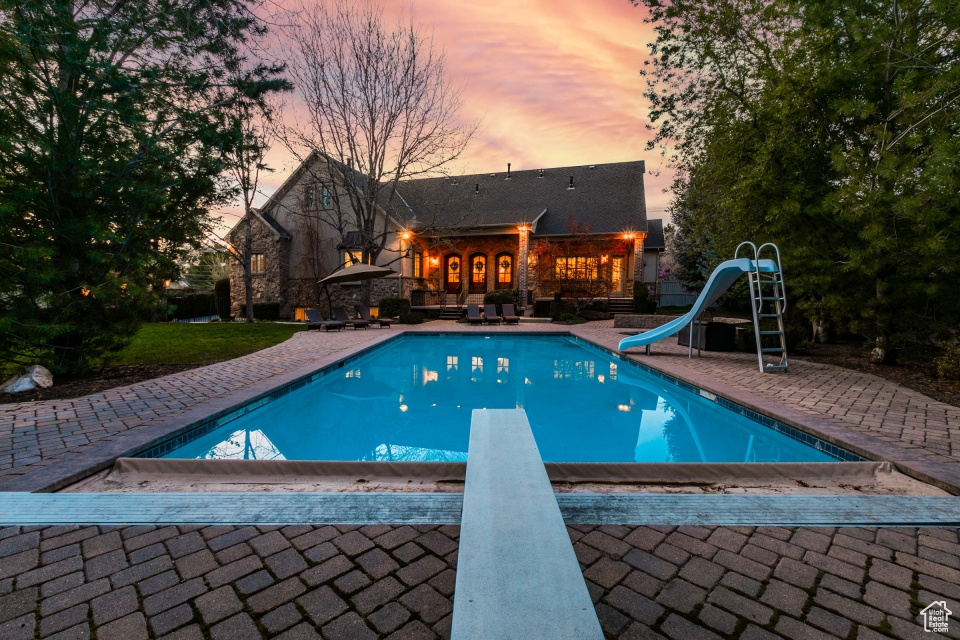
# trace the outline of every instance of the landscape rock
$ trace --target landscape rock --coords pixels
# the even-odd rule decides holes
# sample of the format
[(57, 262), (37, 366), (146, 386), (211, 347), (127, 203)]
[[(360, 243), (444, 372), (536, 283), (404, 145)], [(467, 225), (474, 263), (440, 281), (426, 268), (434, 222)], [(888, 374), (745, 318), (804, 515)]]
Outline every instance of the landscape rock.
[(48, 388), (53, 386), (53, 377), (50, 371), (44, 367), (39, 365), (31, 365), (23, 375), (15, 375), (8, 379), (0, 388), (0, 392), (11, 393), (15, 393), (33, 390), (39, 387)]

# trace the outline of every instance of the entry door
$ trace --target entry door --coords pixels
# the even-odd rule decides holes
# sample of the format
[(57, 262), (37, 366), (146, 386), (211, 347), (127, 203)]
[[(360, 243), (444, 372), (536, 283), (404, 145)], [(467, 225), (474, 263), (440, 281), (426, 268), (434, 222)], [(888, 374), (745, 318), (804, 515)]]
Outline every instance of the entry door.
[(613, 256), (611, 260), (612, 293), (623, 295), (624, 273), (624, 258), (621, 256)]
[(462, 261), (459, 255), (454, 254), (447, 256), (445, 263), (445, 289), (447, 293), (457, 293), (460, 286), (462, 275)]

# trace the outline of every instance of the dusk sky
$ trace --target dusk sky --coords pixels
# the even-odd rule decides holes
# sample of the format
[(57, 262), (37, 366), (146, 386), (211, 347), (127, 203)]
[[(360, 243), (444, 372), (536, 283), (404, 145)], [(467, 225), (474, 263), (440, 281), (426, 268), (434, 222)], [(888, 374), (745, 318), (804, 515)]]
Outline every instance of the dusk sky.
[[(433, 29), (435, 41), (446, 50), (450, 80), (466, 83), (462, 115), (466, 121), (482, 118), (482, 128), (455, 169), (459, 173), (504, 172), (509, 161), (515, 170), (560, 166), (595, 164), (643, 159), (647, 162), (646, 186), (648, 218), (662, 217), (670, 195), (663, 193), (672, 175), (657, 151), (646, 151), (648, 104), (643, 97), (644, 79), (638, 74), (648, 53), (647, 44), (652, 38), (652, 30), (642, 22), (646, 12), (625, 0), (531, 0), (524, 2), (497, 0), (465, 3), (452, 0), (418, 0), (414, 5), (398, 0), (384, 0), (389, 11), (413, 8), (414, 17), (427, 29)], [(275, 149), (267, 160), (277, 171), (263, 180), (262, 190), (269, 195), (296, 165), (283, 149)]]

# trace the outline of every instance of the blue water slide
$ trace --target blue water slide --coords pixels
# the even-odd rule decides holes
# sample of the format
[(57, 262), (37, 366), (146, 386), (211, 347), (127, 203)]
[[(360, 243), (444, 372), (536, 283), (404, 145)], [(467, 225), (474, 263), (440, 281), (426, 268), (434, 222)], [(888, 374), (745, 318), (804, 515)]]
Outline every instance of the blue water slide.
[(701, 293), (691, 309), (687, 314), (662, 326), (621, 340), (617, 348), (622, 351), (634, 347), (646, 346), (676, 334), (712, 305), (744, 274), (758, 271), (762, 273), (774, 273), (778, 271), (776, 261), (767, 259), (755, 260), (739, 258), (723, 262), (714, 270)]

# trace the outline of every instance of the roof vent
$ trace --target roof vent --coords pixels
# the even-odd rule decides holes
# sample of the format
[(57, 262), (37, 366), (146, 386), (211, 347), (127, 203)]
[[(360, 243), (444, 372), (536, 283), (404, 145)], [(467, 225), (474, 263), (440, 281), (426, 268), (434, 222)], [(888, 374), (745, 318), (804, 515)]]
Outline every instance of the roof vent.
[(571, 190), (575, 189), (574, 184), (574, 176), (570, 176), (570, 180), (569, 185), (567, 189), (570, 190)]
[(511, 179), (511, 163), (508, 163), (508, 168), (506, 178), (507, 180)]
[(543, 178), (544, 176), (544, 170), (540, 168), (538, 178)]
[(476, 195), (479, 195), (480, 190), (479, 189), (479, 183), (476, 183), (475, 192)]
[(589, 169), (594, 170), (596, 168), (595, 165), (589, 165), (588, 167)]

